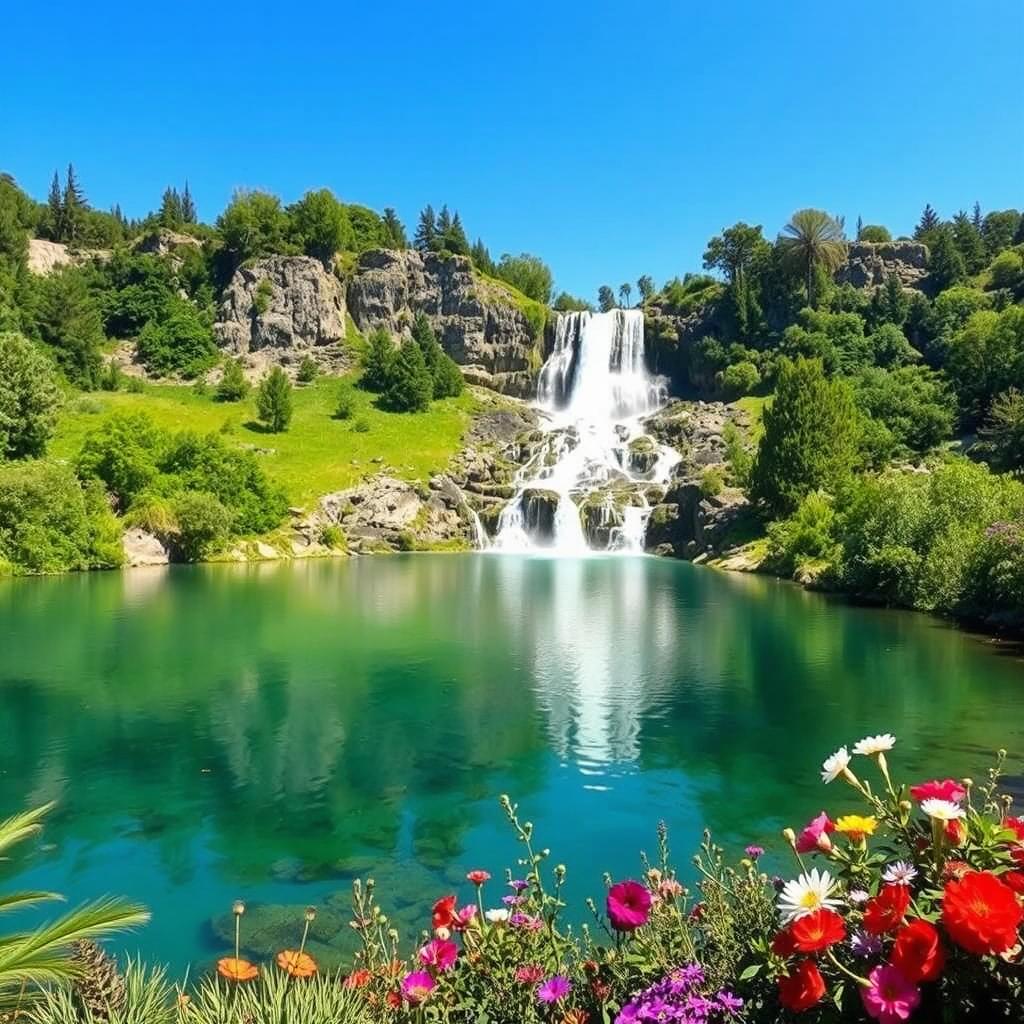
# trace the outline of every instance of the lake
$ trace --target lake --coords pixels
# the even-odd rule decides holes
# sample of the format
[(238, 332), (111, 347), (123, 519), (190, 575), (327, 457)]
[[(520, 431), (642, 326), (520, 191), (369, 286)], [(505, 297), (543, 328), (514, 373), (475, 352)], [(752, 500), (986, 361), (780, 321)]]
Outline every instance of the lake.
[(583, 897), (602, 893), (601, 873), (638, 874), (640, 849), (654, 852), (656, 823), (666, 820), (677, 862), (684, 870), (706, 824), (725, 845), (773, 844), (784, 825), (799, 826), (825, 806), (834, 814), (858, 809), (849, 787), (822, 787), (817, 770), (826, 754), (869, 733), (892, 731), (899, 741), (890, 759), (899, 778), (983, 776), (996, 746), (1024, 752), (1024, 663), (1010, 650), (917, 614), (850, 607), (784, 583), (647, 557), (552, 559), (473, 555), (411, 555), (321, 562), (189, 567), (0, 582), (0, 812), (59, 800), (43, 839), (0, 870), (3, 885), (57, 889), (76, 902), (112, 891), (150, 906), (154, 921), (121, 945), (175, 966), (204, 965), (227, 948), (224, 916), (237, 896), (249, 902), (244, 943), (259, 955), (298, 936), (305, 904), (321, 907), (314, 952), (327, 963), (350, 939), (345, 906), (352, 876), (374, 874), (383, 904), (408, 933), (423, 925), (423, 908), (477, 867), (492, 871), (491, 905), (502, 895), (502, 871), (520, 852), (497, 800), (506, 791), (536, 825), (537, 841), (568, 867), (571, 915), (584, 919)]

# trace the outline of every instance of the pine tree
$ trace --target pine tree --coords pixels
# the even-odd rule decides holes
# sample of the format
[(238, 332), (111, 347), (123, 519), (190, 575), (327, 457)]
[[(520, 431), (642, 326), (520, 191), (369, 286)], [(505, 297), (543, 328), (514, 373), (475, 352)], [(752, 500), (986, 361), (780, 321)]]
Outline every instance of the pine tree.
[(964, 211), (960, 211), (954, 218), (952, 231), (955, 244), (963, 260), (967, 274), (975, 274), (984, 268), (987, 262), (985, 247), (981, 234), (974, 226), (973, 220)]
[(240, 360), (228, 358), (225, 362), (221, 379), (217, 387), (216, 395), (217, 401), (230, 402), (240, 401), (248, 393), (249, 385), (245, 377), (242, 365)]
[(67, 242), (72, 243), (80, 236), (83, 225), (84, 213), (89, 208), (83, 193), (75, 175), (73, 165), (69, 162), (62, 202), (63, 216), (63, 233)]
[(461, 255), (468, 255), (470, 251), (470, 246), (458, 212), (456, 212), (449, 228), (445, 235), (443, 249)]
[(940, 225), (940, 218), (930, 204), (926, 204), (921, 216), (920, 220), (914, 232), (914, 239), (923, 240)]
[(407, 412), (416, 412), (425, 411), (429, 406), (433, 393), (433, 382), (426, 366), (420, 346), (412, 338), (406, 338), (396, 356), (392, 365), (388, 385), (382, 396), (381, 401), (384, 407), (394, 411)]
[(495, 265), (490, 255), (489, 251), (479, 237), (472, 247), (470, 254), (473, 265), (481, 272), (488, 275), (493, 276), (495, 269)]
[(161, 226), (168, 228), (175, 228), (180, 226), (183, 221), (181, 199), (176, 189), (169, 186), (164, 191), (158, 216)]
[(953, 231), (948, 225), (943, 225), (931, 232), (930, 251), (928, 265), (931, 281), (936, 291), (941, 291), (963, 280), (966, 275), (964, 260), (955, 242)]
[(452, 218), (449, 210), (446, 204), (442, 206), (438, 215), (436, 225), (437, 234), (443, 239), (448, 233), (452, 226)]
[(421, 252), (427, 252), (435, 249), (438, 232), (437, 220), (432, 206), (428, 204), (421, 212), (414, 240), (414, 247)]
[(386, 389), (390, 380), (392, 367), (395, 357), (395, 347), (391, 336), (383, 327), (371, 331), (367, 340), (368, 345), (363, 364), (363, 372), (359, 385), (369, 391), (380, 393)]
[(862, 217), (858, 215), (856, 227), (856, 240), (860, 240), (863, 227), (863, 222)]
[(197, 213), (194, 202), (187, 179), (186, 179), (183, 192), (181, 198), (181, 211), (183, 224), (195, 224), (197, 221)]
[(274, 366), (261, 382), (257, 394), (256, 402), (258, 415), (271, 432), (279, 433), (287, 430), (292, 416), (292, 386), (284, 372), (280, 366)]
[(408, 242), (404, 226), (393, 208), (386, 207), (382, 216), (387, 246), (394, 249), (408, 249)]
[(974, 227), (980, 234), (983, 222), (982, 213), (980, 204), (977, 200), (974, 205), (971, 220)]
[(48, 217), (50, 232), (53, 240), (59, 242), (64, 241), (64, 208), (59, 173), (55, 169), (48, 198)]

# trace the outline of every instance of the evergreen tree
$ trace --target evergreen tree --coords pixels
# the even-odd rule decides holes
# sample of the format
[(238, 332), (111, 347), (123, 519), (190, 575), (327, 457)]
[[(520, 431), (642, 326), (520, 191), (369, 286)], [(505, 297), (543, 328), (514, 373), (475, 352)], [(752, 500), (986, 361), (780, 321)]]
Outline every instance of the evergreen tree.
[(859, 435), (858, 418), (851, 390), (845, 381), (827, 379), (820, 360), (798, 359), (794, 361), (783, 358), (779, 365), (775, 398), (763, 415), (764, 429), (752, 475), (752, 498), (764, 502), (774, 517), (791, 514), (806, 494), (822, 489), (834, 494), (849, 478), (858, 457)]
[(926, 204), (921, 216), (920, 220), (914, 232), (914, 238), (922, 241), (926, 241), (931, 232), (940, 226), (940, 218), (930, 204)]
[(411, 332), (413, 340), (417, 343), (423, 356), (426, 368), (432, 377), (443, 353), (429, 320), (424, 313), (418, 312), (415, 317)]
[(952, 227), (954, 243), (963, 260), (966, 272), (973, 275), (983, 269), (987, 262), (984, 243), (979, 231), (974, 225), (972, 219), (963, 211), (959, 211), (954, 218)]
[(40, 337), (53, 348), (59, 364), (70, 381), (83, 388), (92, 389), (98, 386), (102, 367), (100, 347), (105, 340), (100, 312), (88, 288), (82, 271), (68, 267), (51, 274), (40, 282), (35, 314), (35, 325)]
[(946, 224), (932, 231), (928, 267), (931, 279), (936, 291), (940, 292), (963, 280), (966, 274), (964, 260), (955, 242), (952, 228)]
[(856, 227), (856, 240), (861, 240), (861, 235), (863, 228), (863, 222), (862, 217), (858, 215)]
[(611, 310), (615, 307), (615, 298), (614, 293), (610, 287), (606, 285), (601, 285), (598, 291), (598, 304), (601, 312), (607, 312)]
[(261, 382), (257, 393), (256, 404), (259, 417), (267, 426), (271, 432), (279, 433), (287, 430), (292, 416), (292, 387), (286, 375), (280, 366), (274, 366)]
[(369, 391), (380, 393), (386, 389), (391, 377), (391, 371), (395, 356), (395, 348), (390, 334), (383, 328), (377, 328), (369, 333), (363, 364), (363, 372), (359, 385)]
[(158, 217), (161, 226), (172, 229), (180, 226), (183, 222), (181, 198), (176, 189), (168, 186), (163, 193), (161, 205)]
[(909, 314), (910, 301), (897, 275), (889, 274), (886, 278), (884, 285), (876, 290), (872, 298), (870, 314), (872, 326), (877, 327), (883, 324), (891, 324), (902, 328)]
[(414, 247), (421, 252), (427, 252), (435, 249), (438, 233), (438, 226), (433, 207), (429, 204), (420, 212), (418, 224), (414, 239)]
[(445, 232), (443, 248), (450, 252), (462, 255), (468, 255), (470, 251), (470, 246), (458, 212), (456, 211), (449, 229)]
[(404, 226), (393, 208), (386, 207), (383, 214), (383, 222), (387, 247), (394, 249), (408, 249), (408, 242)]
[(49, 229), (52, 240), (59, 242), (64, 241), (64, 213), (63, 198), (58, 170), (55, 170), (48, 197), (48, 212), (47, 216)]
[(88, 205), (75, 175), (73, 166), (70, 162), (67, 169), (66, 181), (62, 201), (63, 229), (64, 240), (72, 244), (80, 237), (82, 230)]
[(973, 208), (972, 219), (971, 217), (972, 224), (976, 231), (981, 232), (983, 221), (980, 203), (976, 201)]
[(483, 273), (493, 277), (495, 271), (495, 265), (490, 255), (489, 251), (479, 237), (472, 247), (470, 255), (473, 263), (476, 268)]
[(443, 242), (452, 227), (452, 216), (446, 204), (442, 206), (438, 215), (436, 225), (437, 234), (439, 237), (438, 241)]
[(197, 221), (197, 213), (193, 198), (191, 194), (188, 181), (186, 179), (181, 199), (181, 210), (183, 223), (188, 224), (195, 224)]
[(392, 364), (387, 387), (381, 396), (381, 402), (384, 407), (393, 411), (406, 412), (420, 412), (428, 409), (433, 393), (433, 382), (426, 365), (419, 344), (411, 338), (407, 338), (402, 344)]
[(418, 312), (413, 325), (412, 336), (420, 348), (432, 385), (432, 398), (454, 397), (462, 393), (464, 386), (464, 381), (458, 366), (441, 347), (426, 315)]
[(351, 247), (354, 237), (347, 209), (328, 188), (306, 192), (301, 199), (290, 207), (288, 211), (291, 235), (301, 246), (305, 253), (318, 259), (326, 265), (330, 263), (337, 251)]
[(240, 360), (230, 358), (225, 361), (222, 376), (216, 391), (217, 401), (230, 402), (240, 401), (248, 392), (249, 386), (244, 374), (243, 368)]

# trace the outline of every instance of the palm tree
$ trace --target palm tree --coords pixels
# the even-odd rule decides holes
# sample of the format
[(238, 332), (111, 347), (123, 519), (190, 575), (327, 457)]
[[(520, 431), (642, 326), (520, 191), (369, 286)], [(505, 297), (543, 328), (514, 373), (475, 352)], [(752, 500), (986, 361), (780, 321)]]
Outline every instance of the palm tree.
[[(65, 981), (76, 976), (77, 970), (70, 956), (72, 943), (84, 939), (90, 939), (118, 930), (142, 925), (149, 920), (149, 913), (140, 906), (109, 897), (86, 904), (54, 921), (40, 925), (33, 931), (0, 936), (0, 1011), (17, 1006), (24, 999), (27, 986)], [(38, 833), (42, 829), (41, 820), (54, 807), (51, 803), (0, 822), (0, 855), (15, 844)], [(42, 902), (62, 899), (57, 893), (29, 891), (0, 896), (0, 912), (22, 909)]]
[(778, 241), (785, 263), (805, 278), (809, 306), (815, 306), (814, 285), (817, 270), (821, 268), (830, 274), (834, 273), (845, 260), (847, 248), (842, 223), (822, 210), (804, 209), (796, 212), (780, 234)]

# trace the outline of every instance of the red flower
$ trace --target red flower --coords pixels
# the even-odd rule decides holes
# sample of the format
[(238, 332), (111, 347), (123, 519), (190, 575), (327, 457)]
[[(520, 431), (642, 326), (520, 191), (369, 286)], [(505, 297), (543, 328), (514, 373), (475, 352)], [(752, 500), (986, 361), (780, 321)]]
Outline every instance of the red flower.
[(890, 961), (892, 965), (909, 981), (914, 983), (935, 981), (940, 975), (945, 963), (945, 953), (941, 945), (938, 932), (932, 924), (923, 920), (914, 920), (903, 927), (897, 934)]
[(467, 873), (466, 877), (468, 881), (477, 886), (481, 886), (492, 877), (490, 875), (486, 870), (476, 869)]
[(828, 908), (821, 908), (796, 920), (788, 927), (795, 950), (804, 953), (811, 953), (823, 950), (843, 940), (846, 935), (845, 925), (840, 915)]
[(432, 920), (432, 925), (434, 929), (445, 927), (450, 929), (455, 921), (456, 913), (455, 909), (456, 899), (456, 895), (450, 895), (440, 899), (433, 905)]
[(943, 868), (943, 876), (948, 879), (960, 879), (971, 870), (970, 865), (961, 860), (951, 860), (946, 862)]
[(371, 982), (372, 976), (370, 971), (364, 968), (360, 968), (353, 971), (345, 980), (343, 984), (345, 988), (358, 988), (363, 987)]
[(1014, 832), (1018, 840), (1024, 842), (1024, 819), (1017, 817), (1007, 817), (1003, 823), (1003, 827)]
[(953, 940), (963, 948), (978, 955), (999, 954), (1012, 948), (1018, 941), (1018, 929), (1024, 916), (1024, 911), (1015, 896), (1014, 890), (990, 872), (969, 871), (958, 881), (951, 881), (946, 884), (943, 897), (942, 922)]
[(1024, 895), (1024, 871), (1016, 870), (1012, 870), (1001, 876), (1001, 880), (1008, 886), (1018, 895)]
[(966, 790), (961, 784), (951, 779), (940, 781), (936, 780), (910, 787), (910, 792), (914, 799), (921, 803), (927, 799), (937, 799), (959, 803), (966, 798)]
[(902, 922), (910, 903), (911, 895), (909, 887), (895, 884), (887, 884), (882, 887), (877, 896), (868, 901), (864, 914), (864, 928), (872, 934), (879, 935), (895, 930)]
[(788, 977), (778, 978), (779, 1001), (784, 1008), (797, 1012), (806, 1010), (817, 1004), (824, 997), (826, 990), (822, 975), (813, 960), (805, 959), (798, 963)]
[(944, 833), (947, 840), (951, 846), (958, 846), (963, 842), (967, 835), (966, 827), (961, 819), (954, 819), (945, 822), (944, 829)]
[(792, 955), (796, 950), (795, 942), (792, 933), (788, 927), (779, 932), (773, 939), (771, 945), (772, 952), (784, 958)]
[(606, 905), (608, 916), (614, 928), (619, 931), (628, 932), (633, 931), (647, 923), (652, 905), (652, 896), (648, 889), (636, 881), (629, 880), (613, 885), (608, 891)]

